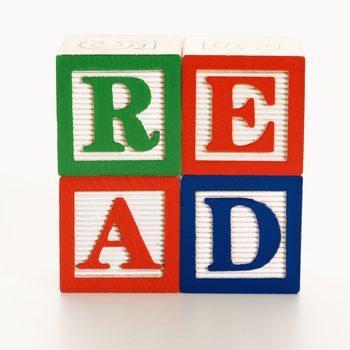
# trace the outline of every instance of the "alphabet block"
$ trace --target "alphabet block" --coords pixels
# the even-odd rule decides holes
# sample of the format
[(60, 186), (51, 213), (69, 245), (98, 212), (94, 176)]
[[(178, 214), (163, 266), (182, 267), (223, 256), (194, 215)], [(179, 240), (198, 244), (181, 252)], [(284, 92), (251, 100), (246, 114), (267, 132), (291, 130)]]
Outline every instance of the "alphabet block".
[(181, 70), (181, 38), (177, 37), (89, 36), (73, 36), (66, 39), (57, 58), (57, 103), (58, 125), (58, 160), (59, 174), (65, 176), (98, 175), (180, 175), (180, 158)]
[(178, 292), (179, 286), (179, 178), (175, 177), (61, 177), (60, 182), (60, 283), (62, 292)]
[(225, 175), (301, 175), (303, 166), (304, 85), (304, 59), (298, 42), (273, 39), (269, 41), (249, 39), (209, 38), (190, 38), (185, 41), (182, 69), (182, 102), (183, 110), (182, 133), (183, 174)]
[(302, 177), (248, 176), (184, 176), (181, 181), (181, 248), (180, 271), (180, 291), (192, 293), (295, 293), (299, 292), (300, 268)]

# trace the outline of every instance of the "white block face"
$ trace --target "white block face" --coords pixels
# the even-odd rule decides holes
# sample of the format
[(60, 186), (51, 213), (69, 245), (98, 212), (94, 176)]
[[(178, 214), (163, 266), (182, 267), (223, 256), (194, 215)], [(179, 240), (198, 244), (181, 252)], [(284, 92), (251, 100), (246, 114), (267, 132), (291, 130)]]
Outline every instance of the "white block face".
[[(196, 194), (196, 255), (195, 259), (196, 265), (196, 278), (284, 278), (286, 275), (286, 192), (281, 191), (199, 191)], [(210, 207), (203, 202), (207, 198), (249, 198), (265, 204), (273, 211), (277, 218), (280, 226), (281, 234), (281, 242), (275, 256), (264, 266), (258, 269), (246, 271), (208, 271), (208, 266), (213, 263), (212, 251), (213, 249), (212, 213)], [(259, 233), (257, 221), (255, 215), (249, 208), (242, 206), (238, 206), (231, 209), (231, 256), (233, 264), (247, 264), (255, 259), (258, 249), (258, 245)]]
[[(163, 160), (165, 157), (165, 131), (164, 108), (164, 78), (163, 71), (158, 70), (156, 71), (78, 71), (72, 72), (73, 102), (73, 127), (74, 149), (74, 160), (79, 161), (118, 160)], [(125, 140), (123, 124), (116, 117), (113, 122), (114, 132), (114, 140), (119, 143), (125, 145), (125, 151), (121, 152), (86, 152), (83, 148), (93, 143), (94, 139), (94, 99), (92, 86), (82, 81), (82, 77), (135, 77), (141, 79), (149, 86), (151, 93), (151, 103), (143, 112), (137, 115), (142, 124), (150, 137), (154, 131), (160, 131), (160, 142), (152, 149), (145, 152), (134, 151)], [(124, 107), (129, 103), (130, 97), (130, 93), (127, 87), (121, 84), (114, 84), (112, 88), (113, 92), (113, 103), (116, 110)]]
[[(280, 71), (225, 71), (221, 70), (209, 71), (198, 70), (196, 77), (196, 145), (195, 154), (196, 160), (219, 161), (286, 161), (288, 149), (288, 89), (289, 79), (288, 72)], [(232, 93), (232, 103), (233, 108), (239, 108), (246, 104), (249, 98), (253, 98), (255, 106), (255, 125), (252, 129), (242, 118), (234, 117), (232, 119), (233, 128), (232, 137), (235, 144), (240, 145), (247, 145), (259, 139), (270, 121), (274, 122), (275, 129), (274, 140), (274, 152), (208, 152), (206, 148), (212, 137), (212, 93), (211, 86), (205, 81), (210, 76), (245, 77), (271, 77), (275, 79), (275, 105), (268, 105), (261, 92), (251, 85), (239, 84), (234, 87)]]
[(186, 39), (184, 49), (184, 55), (232, 55), (255, 56), (303, 56), (301, 45), (298, 39), (286, 39), (275, 37), (268, 38), (236, 37), (190, 37)]
[[(74, 227), (75, 237), (75, 277), (81, 278), (106, 277), (162, 277), (164, 273), (164, 269), (121, 269), (120, 265), (129, 261), (129, 254), (125, 247), (106, 247), (102, 249), (99, 259), (101, 263), (110, 263), (110, 269), (78, 269), (76, 265), (87, 260), (95, 246), (96, 242), (100, 235), (113, 203), (116, 198), (123, 198), (126, 202), (138, 227), (141, 236), (152, 258), (155, 263), (164, 264), (164, 192), (160, 191), (120, 191), (106, 192), (100, 191), (96, 192), (75, 192), (75, 222)], [(120, 232), (115, 225), (109, 234), (108, 240), (120, 240)]]
[(127, 36), (105, 35), (78, 35), (76, 36), (70, 36), (66, 37), (60, 49), (59, 55), (69, 54), (70, 55), (95, 55), (99, 54), (108, 55), (121, 55), (129, 54), (133, 55), (144, 54), (176, 54), (181, 55), (182, 47), (182, 38), (177, 36)]

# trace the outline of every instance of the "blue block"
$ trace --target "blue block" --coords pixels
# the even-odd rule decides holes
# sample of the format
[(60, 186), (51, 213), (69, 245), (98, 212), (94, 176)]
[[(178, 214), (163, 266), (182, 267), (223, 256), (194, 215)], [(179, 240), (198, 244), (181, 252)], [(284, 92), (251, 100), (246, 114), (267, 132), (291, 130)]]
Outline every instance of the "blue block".
[(297, 293), (300, 288), (300, 260), (302, 193), (302, 177), (281, 176), (183, 176), (181, 182), (180, 291), (187, 293)]

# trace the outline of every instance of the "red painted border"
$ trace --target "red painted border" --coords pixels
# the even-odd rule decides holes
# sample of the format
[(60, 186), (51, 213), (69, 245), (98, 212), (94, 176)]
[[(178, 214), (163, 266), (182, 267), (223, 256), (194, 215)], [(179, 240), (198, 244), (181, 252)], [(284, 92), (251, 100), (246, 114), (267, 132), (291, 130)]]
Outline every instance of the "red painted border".
[[(305, 61), (304, 57), (246, 56), (184, 56), (182, 63), (182, 146), (183, 174), (234, 175), (301, 175), (303, 170), (303, 148), (304, 126), (304, 87)], [(288, 140), (288, 148), (287, 161), (199, 161), (195, 159), (195, 143), (196, 93), (196, 70), (281, 70), (289, 72)]]
[[(180, 186), (178, 177), (61, 177), (60, 182), (60, 287), (62, 292), (179, 292), (179, 208)], [(74, 191), (119, 191), (121, 190), (148, 191), (152, 190), (165, 192), (165, 211), (164, 274), (162, 278), (123, 278), (74, 278)]]

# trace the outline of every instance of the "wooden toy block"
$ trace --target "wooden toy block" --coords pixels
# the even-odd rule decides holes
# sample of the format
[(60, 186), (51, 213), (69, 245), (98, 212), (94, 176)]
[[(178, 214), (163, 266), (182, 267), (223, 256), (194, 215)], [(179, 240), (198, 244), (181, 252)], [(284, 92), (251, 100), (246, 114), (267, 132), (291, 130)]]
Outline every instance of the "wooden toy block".
[(57, 104), (58, 126), (58, 160), (59, 174), (65, 176), (98, 175), (180, 175), (180, 160), (181, 70), (181, 57), (182, 41), (180, 37), (126, 36), (73, 36), (66, 38), (57, 57)]
[(304, 71), (305, 61), (298, 42), (278, 39), (264, 40), (224, 38), (190, 38), (185, 41), (182, 68), (182, 153), (184, 174), (223, 175), (301, 175), (303, 166), (304, 85)]
[(181, 181), (181, 222), (180, 237), (181, 245), (180, 268), (180, 292), (199, 293), (298, 293), (300, 284), (301, 207), (302, 203), (302, 178), (285, 176), (281, 177), (269, 176), (184, 176)]
[(175, 177), (62, 177), (60, 181), (60, 286), (62, 292), (178, 292), (179, 288), (179, 178)]

